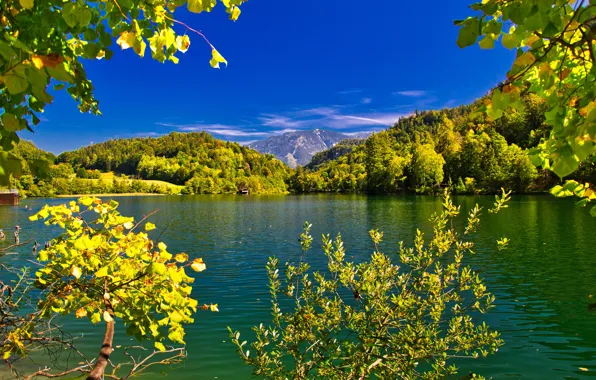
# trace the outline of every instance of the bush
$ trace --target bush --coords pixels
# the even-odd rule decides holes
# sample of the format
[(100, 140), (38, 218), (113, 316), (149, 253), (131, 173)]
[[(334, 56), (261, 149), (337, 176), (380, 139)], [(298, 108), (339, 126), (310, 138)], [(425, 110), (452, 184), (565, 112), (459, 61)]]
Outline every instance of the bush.
[[(469, 214), (467, 226), (461, 235), (454, 230), (452, 222), (459, 213), (459, 207), (454, 206), (446, 192), (443, 212), (431, 216), (434, 234), (426, 246), (424, 234), (418, 230), (412, 248), (400, 243), (398, 264), (379, 250), (383, 233), (375, 230), (369, 232), (375, 248), (370, 261), (358, 264), (346, 261), (344, 248), (340, 235), (335, 240), (323, 235), (323, 250), (328, 260), (328, 273), (311, 272), (304, 258), (312, 243), (309, 223), (300, 238), (303, 254), (299, 263), (286, 263), (282, 274), (279, 269), (279, 260), (271, 257), (267, 266), (272, 306), (272, 322), (253, 327), (256, 337), (247, 351), (246, 342), (240, 343), (240, 333), (230, 330), (230, 336), (244, 362), (254, 368), (253, 374), (268, 379), (290, 378), (294, 379), (317, 378), (350, 379), (378, 378), (387, 379), (441, 378), (458, 372), (452, 361), (455, 356), (476, 358), (496, 352), (503, 340), (484, 323), (477, 323), (472, 315), (482, 314), (491, 308), (494, 298), (487, 290), (479, 276), (469, 267), (462, 264), (466, 254), (473, 254), (473, 243), (462, 238), (475, 231), (479, 223), (480, 208), (476, 206)], [(502, 208), (508, 194), (497, 200), (495, 211)]]

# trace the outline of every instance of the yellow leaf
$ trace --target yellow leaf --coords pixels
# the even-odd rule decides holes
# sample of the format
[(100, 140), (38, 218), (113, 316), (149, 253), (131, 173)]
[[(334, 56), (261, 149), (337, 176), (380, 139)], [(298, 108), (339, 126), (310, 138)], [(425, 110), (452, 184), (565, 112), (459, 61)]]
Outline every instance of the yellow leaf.
[(33, 65), (38, 69), (42, 69), (44, 66), (48, 66), (54, 68), (60, 64), (64, 61), (63, 57), (62, 57), (57, 54), (53, 53), (48, 55), (35, 55), (31, 58)]
[(3, 360), (8, 360), (10, 358), (11, 354), (11, 352), (9, 351), (7, 351), (3, 353)]
[(154, 344), (155, 348), (162, 352), (166, 350), (166, 347), (160, 342), (155, 342)]
[(27, 9), (32, 9), (34, 5), (34, 0), (19, 0), (20, 5), (24, 8)]
[(35, 55), (32, 58), (32, 62), (34, 66), (38, 69), (44, 68), (43, 67), (43, 61), (39, 56)]
[(101, 268), (95, 273), (95, 275), (98, 278), (104, 277), (108, 275), (108, 266), (105, 266)]
[(96, 324), (100, 322), (101, 321), (101, 317), (99, 313), (93, 313), (90, 319), (93, 324)]
[(134, 226), (135, 225), (131, 222), (129, 221), (123, 224), (124, 228), (128, 229), (132, 229)]
[(230, 19), (234, 21), (237, 21), (241, 13), (241, 11), (239, 7), (236, 6), (231, 10), (230, 15)]
[(75, 312), (75, 314), (76, 318), (83, 318), (87, 316), (87, 312), (85, 308), (84, 307), (79, 309)]
[(188, 49), (190, 45), (190, 41), (189, 36), (185, 35), (183, 36), (177, 36), (176, 38), (176, 42), (177, 48), (180, 52), (185, 53)]
[(535, 42), (536, 42), (541, 39), (539, 37), (535, 35), (532, 35), (526, 39), (525, 42), (526, 45), (531, 47), (534, 43)]
[(155, 224), (151, 223), (152, 222), (147, 222), (145, 225), (145, 231), (150, 231), (156, 228)]
[(108, 323), (113, 321), (113, 319), (111, 315), (110, 315), (108, 311), (104, 311), (103, 314), (103, 318), (105, 322), (109, 322)]
[(180, 253), (175, 255), (175, 260), (180, 263), (184, 263), (184, 262), (188, 261), (188, 255), (185, 253)]
[(160, 5), (156, 7), (154, 11), (155, 15), (155, 21), (156, 23), (160, 23), (164, 22), (166, 13), (165, 8), (162, 6)]
[(525, 66), (533, 64), (536, 60), (535, 56), (532, 52), (528, 51), (529, 52), (526, 52), (520, 56), (515, 60), (514, 65), (521, 66)]
[(583, 367), (579, 367), (579, 370), (586, 372), (588, 371), (588, 368)]
[(214, 68), (220, 68), (219, 64), (221, 63), (225, 63), (227, 67), (227, 62), (223, 56), (215, 49), (212, 49), (212, 58), (210, 61), (211, 66)]
[(215, 5), (216, 5), (216, 0), (188, 0), (187, 6), (189, 11), (195, 13), (200, 13), (204, 11), (210, 12)]
[(120, 36), (116, 42), (123, 50), (130, 48), (134, 46), (136, 41), (136, 36), (134, 32), (132, 32), (124, 31)]
[(165, 251), (167, 249), (167, 245), (164, 243), (163, 242), (159, 242), (158, 245), (158, 249), (161, 251)]
[(71, 268), (71, 273), (76, 279), (80, 278), (82, 273), (80, 268), (76, 266), (73, 265)]
[(90, 197), (82, 197), (79, 199), (79, 203), (83, 204), (85, 206), (91, 206), (91, 205), (93, 202), (94, 198)]
[(134, 46), (133, 45), (133, 49), (141, 58), (145, 56), (144, 55), (146, 48), (146, 42), (145, 44), (144, 40), (136, 40), (136, 42)]
[(203, 261), (202, 258), (198, 258), (192, 261), (191, 268), (197, 272), (201, 272), (205, 270), (206, 270), (206, 266)]
[(210, 306), (210, 310), (213, 312), (219, 312), (218, 305), (216, 304), (211, 304)]

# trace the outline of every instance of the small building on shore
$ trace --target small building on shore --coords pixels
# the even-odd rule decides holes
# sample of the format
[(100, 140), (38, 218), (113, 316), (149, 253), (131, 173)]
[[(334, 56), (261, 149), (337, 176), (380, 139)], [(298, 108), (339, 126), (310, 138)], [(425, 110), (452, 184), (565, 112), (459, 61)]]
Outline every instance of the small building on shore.
[(14, 189), (7, 189), (5, 190), (0, 190), (0, 205), (8, 205), (15, 206), (19, 204), (19, 197), (18, 190)]
[(246, 188), (242, 188), (238, 189), (238, 194), (243, 195), (249, 195), (250, 193), (250, 191), (248, 187), (244, 187)]

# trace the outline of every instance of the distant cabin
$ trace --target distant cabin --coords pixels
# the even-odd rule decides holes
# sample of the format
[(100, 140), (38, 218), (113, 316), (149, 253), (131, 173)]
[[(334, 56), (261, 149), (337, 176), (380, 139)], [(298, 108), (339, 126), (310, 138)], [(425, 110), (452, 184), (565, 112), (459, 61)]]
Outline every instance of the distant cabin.
[(250, 191), (249, 188), (241, 188), (238, 190), (238, 194), (243, 195), (249, 195)]
[(4, 190), (0, 190), (0, 205), (10, 205), (15, 206), (19, 204), (19, 197), (18, 190), (14, 189), (6, 189)]

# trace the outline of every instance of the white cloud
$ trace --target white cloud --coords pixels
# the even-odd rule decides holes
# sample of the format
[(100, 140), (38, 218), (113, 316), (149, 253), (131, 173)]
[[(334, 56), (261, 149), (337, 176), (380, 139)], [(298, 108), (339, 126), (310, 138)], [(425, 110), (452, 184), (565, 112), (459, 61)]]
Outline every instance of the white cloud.
[(272, 134), (269, 132), (257, 131), (253, 129), (248, 129), (241, 126), (218, 124), (201, 124), (203, 123), (185, 124), (163, 123), (158, 122), (157, 125), (170, 127), (182, 132), (197, 132), (204, 131), (210, 133), (228, 137), (242, 137), (257, 136), (266, 137)]
[(294, 132), (298, 131), (296, 129), (287, 128), (285, 129), (279, 130), (277, 131), (272, 132), (276, 134), (281, 134)]
[(399, 91), (392, 93), (395, 95), (399, 95), (409, 97), (422, 97), (426, 95), (427, 95), (428, 92), (423, 90), (408, 90), (406, 91)]
[(442, 108), (451, 108), (455, 106), (457, 102), (457, 99), (451, 99), (449, 100), (443, 104)]
[(361, 89), (346, 89), (348, 90), (338, 91), (337, 94), (344, 95), (359, 93), (363, 92), (362, 91)]
[(371, 100), (373, 99), (366, 97), (362, 99), (361, 102), (363, 104), (369, 104), (373, 101)]
[(296, 129), (294, 128), (309, 129), (319, 128), (338, 129), (345, 129), (369, 126), (377, 126), (381, 125), (387, 127), (396, 122), (401, 117), (409, 115), (405, 113), (387, 112), (365, 113), (343, 113), (340, 107), (316, 107), (299, 110), (295, 110), (279, 114), (264, 114), (259, 118), (263, 123), (264, 126), (275, 128)]
[(223, 136), (232, 137), (237, 137), (260, 136), (269, 136), (270, 134), (269, 132), (247, 131), (239, 129), (235, 130), (227, 129), (204, 129), (204, 131), (215, 134)]
[(293, 119), (287, 116), (280, 115), (274, 114), (263, 114), (257, 119), (263, 124), (261, 125), (271, 127), (292, 128), (296, 128), (300, 127), (303, 123), (303, 121)]
[(158, 137), (164, 135), (164, 133), (163, 133), (151, 131), (149, 132), (138, 132), (131, 135), (134, 137)]

